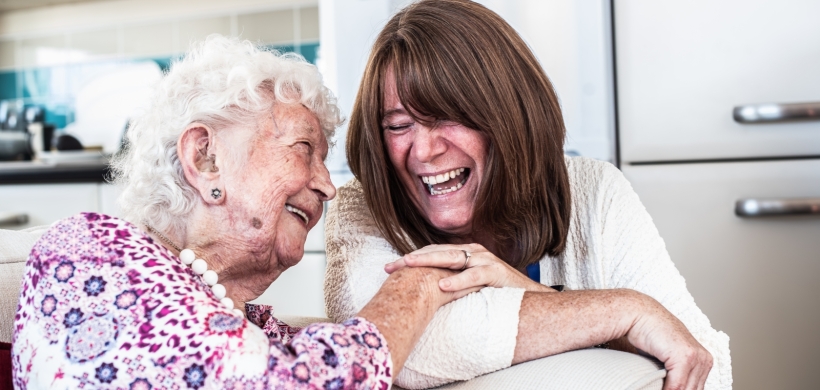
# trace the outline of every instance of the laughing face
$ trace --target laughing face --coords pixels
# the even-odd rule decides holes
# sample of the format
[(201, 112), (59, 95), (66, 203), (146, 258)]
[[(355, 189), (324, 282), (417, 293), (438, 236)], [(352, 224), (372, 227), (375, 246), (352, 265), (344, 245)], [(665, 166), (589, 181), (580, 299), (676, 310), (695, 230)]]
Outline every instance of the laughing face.
[(385, 77), (384, 116), (382, 120), (383, 135), (390, 159), (407, 193), (430, 224), (443, 231), (467, 238), (472, 234), (473, 210), (483, 175), (485, 159), (488, 149), (487, 140), (477, 131), (454, 122), (436, 121), (431, 125), (418, 123), (399, 99), (393, 74), (390, 70)]
[(271, 116), (260, 122), (261, 130), (254, 139), (247, 159), (233, 183), (228, 183), (237, 190), (230, 191), (241, 205), (236, 212), (244, 214), (236, 220), (253, 221), (243, 237), (258, 246), (261, 251), (273, 244), (272, 251), (278, 264), (285, 269), (298, 263), (303, 256), (305, 241), (309, 230), (317, 224), (321, 216), (323, 208), (322, 202), (332, 199), (336, 192), (323, 161), (328, 152), (328, 144), (317, 117), (301, 104), (290, 104), (276, 103)]

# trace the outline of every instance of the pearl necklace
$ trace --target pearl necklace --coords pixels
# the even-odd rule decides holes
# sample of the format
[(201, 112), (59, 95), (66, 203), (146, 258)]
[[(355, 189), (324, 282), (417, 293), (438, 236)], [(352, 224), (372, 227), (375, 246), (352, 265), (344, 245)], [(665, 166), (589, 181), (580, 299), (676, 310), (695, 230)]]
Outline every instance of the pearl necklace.
[(149, 225), (146, 224), (147, 229), (163, 241), (179, 252), (179, 258), (183, 264), (191, 268), (194, 273), (201, 276), (203, 281), (210, 287), (212, 292), (216, 297), (227, 309), (240, 316), (244, 317), (243, 312), (237, 308), (234, 308), (234, 302), (230, 298), (226, 297), (226, 289), (222, 284), (218, 284), (218, 275), (214, 270), (209, 270), (206, 261), (200, 258), (197, 258), (193, 250), (189, 249), (182, 249), (165, 236)]

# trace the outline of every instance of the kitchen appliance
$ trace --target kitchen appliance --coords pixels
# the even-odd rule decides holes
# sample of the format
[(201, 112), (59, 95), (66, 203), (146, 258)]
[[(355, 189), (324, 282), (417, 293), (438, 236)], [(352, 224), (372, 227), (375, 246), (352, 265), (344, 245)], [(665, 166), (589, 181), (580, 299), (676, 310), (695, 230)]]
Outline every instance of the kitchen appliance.
[(27, 159), (30, 155), (29, 134), (21, 131), (0, 130), (0, 161), (21, 160)]
[(735, 389), (817, 389), (816, 369), (820, 366), (820, 196), (820, 94), (820, 2), (808, 0), (726, 0), (717, 2), (706, 0), (660, 2), (648, 0), (614, 1), (614, 21), (620, 165), (657, 225), (672, 258), (685, 278), (693, 297), (715, 327), (730, 335)]

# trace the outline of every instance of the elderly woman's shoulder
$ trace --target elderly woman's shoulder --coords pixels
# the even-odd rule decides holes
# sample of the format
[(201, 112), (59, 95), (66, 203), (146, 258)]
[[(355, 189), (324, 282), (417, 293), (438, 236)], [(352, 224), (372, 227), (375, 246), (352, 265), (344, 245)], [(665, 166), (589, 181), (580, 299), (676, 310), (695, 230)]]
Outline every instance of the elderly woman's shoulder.
[(54, 222), (48, 229), (46, 233), (54, 231), (66, 231), (66, 229), (79, 230), (112, 229), (125, 229), (132, 231), (136, 229), (134, 225), (124, 220), (104, 214), (91, 212), (82, 212), (73, 216)]
[(53, 223), (42, 235), (34, 245), (32, 252), (48, 258), (52, 254), (63, 254), (81, 259), (113, 256), (117, 258), (116, 254), (105, 249), (115, 242), (130, 241), (141, 234), (135, 226), (121, 219), (103, 214), (84, 212)]

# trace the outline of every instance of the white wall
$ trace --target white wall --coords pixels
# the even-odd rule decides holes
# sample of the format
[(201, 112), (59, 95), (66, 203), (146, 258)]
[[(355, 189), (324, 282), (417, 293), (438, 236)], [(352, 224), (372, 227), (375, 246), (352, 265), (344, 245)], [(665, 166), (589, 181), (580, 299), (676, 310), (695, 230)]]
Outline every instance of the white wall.
[(0, 13), (0, 69), (24, 68), (78, 63), (101, 59), (164, 56), (185, 52), (191, 42), (200, 40), (212, 33), (236, 36), (267, 44), (290, 45), (298, 46), (303, 43), (316, 43), (319, 39), (317, 0), (235, 0), (231, 1), (201, 0), (108, 0), (36, 8)]
[(32, 8), (0, 13), (0, 37), (17, 36), (35, 36), (41, 34), (48, 34), (58, 31), (67, 31), (91, 29), (114, 24), (136, 24), (146, 22), (227, 14), (249, 13), (261, 10), (316, 5), (317, 0), (139, 0), (110, 0), (106, 1), (82, 2), (61, 5)]

